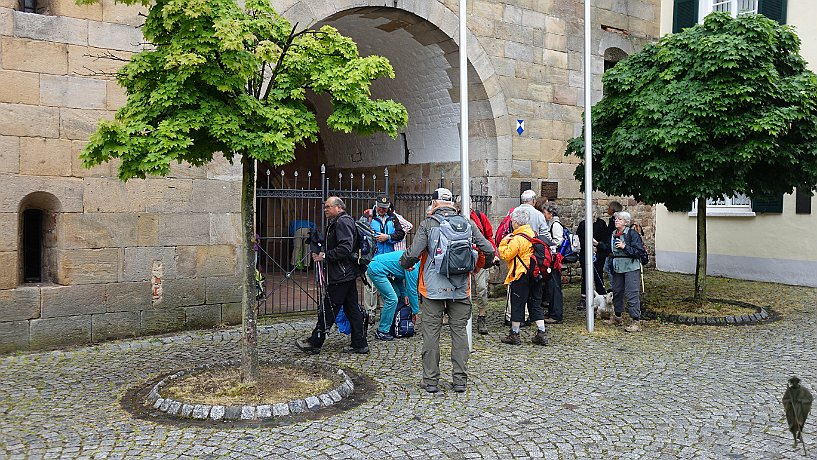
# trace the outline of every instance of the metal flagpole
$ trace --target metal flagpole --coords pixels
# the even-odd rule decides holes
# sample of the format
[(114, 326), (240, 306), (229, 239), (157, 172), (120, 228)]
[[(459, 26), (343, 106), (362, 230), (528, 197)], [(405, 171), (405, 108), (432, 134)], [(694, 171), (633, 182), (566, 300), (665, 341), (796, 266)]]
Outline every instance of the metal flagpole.
[[(460, 123), (461, 127), (460, 140), (461, 178), (461, 214), (468, 220), (470, 216), (470, 183), (468, 141), (469, 137), (468, 122), (468, 82), (467, 78), (468, 70), (466, 27), (466, 20), (467, 0), (459, 0), (459, 38), (460, 96), (461, 116)], [(473, 351), (472, 324), (472, 314), (467, 321), (466, 330), (468, 339), (469, 351)]]
[(588, 332), (594, 332), (594, 311), (592, 304), (594, 293), (594, 272), (592, 244), (593, 236), (592, 187), (592, 126), (591, 122), (592, 88), (591, 41), (591, 0), (584, 0), (584, 106), (585, 118), (584, 123), (585, 133), (585, 153), (584, 157), (585, 169), (585, 237), (583, 245), (584, 251), (584, 263), (586, 306), (586, 320)]

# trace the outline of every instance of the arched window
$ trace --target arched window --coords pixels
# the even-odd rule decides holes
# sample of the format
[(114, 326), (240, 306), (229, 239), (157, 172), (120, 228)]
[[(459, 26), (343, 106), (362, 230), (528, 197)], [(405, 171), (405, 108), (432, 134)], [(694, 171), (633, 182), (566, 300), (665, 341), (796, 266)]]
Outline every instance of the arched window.
[(56, 281), (56, 258), (53, 249), (56, 243), (55, 234), (57, 217), (60, 210), (60, 201), (53, 195), (46, 192), (35, 192), (28, 195), (21, 201), (19, 209), (20, 275), (20, 283), (50, 283)]
[(612, 68), (615, 64), (624, 59), (628, 56), (626, 52), (619, 48), (612, 47), (606, 49), (604, 53), (604, 72)]

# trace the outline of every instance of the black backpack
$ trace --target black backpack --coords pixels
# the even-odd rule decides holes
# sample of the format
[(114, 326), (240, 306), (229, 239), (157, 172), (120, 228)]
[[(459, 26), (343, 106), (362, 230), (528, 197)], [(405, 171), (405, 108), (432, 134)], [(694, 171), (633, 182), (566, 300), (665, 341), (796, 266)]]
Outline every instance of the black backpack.
[(533, 250), (530, 260), (530, 266), (525, 265), (521, 258), (517, 255), (515, 258), (514, 265), (518, 261), (526, 270), (531, 279), (535, 281), (545, 280), (549, 278), (551, 274), (553, 265), (551, 252), (549, 246), (537, 237), (531, 237), (523, 233), (520, 233), (514, 236), (520, 236), (524, 238), (532, 244)]
[(368, 223), (359, 220), (355, 222), (355, 231), (356, 235), (355, 242), (355, 246), (353, 254), (355, 261), (359, 268), (364, 271), (377, 252), (377, 241), (375, 238), (375, 234), (371, 227)]

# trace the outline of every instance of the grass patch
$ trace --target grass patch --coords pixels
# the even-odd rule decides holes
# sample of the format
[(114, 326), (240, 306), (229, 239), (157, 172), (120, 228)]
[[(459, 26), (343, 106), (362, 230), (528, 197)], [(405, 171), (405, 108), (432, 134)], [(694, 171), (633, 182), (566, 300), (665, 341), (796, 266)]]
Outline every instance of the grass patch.
[[(758, 312), (753, 308), (727, 303), (728, 301), (741, 302), (773, 310), (776, 314), (781, 315), (805, 311), (807, 304), (814, 302), (817, 297), (817, 288), (724, 278), (711, 276), (707, 277), (707, 297), (711, 300), (700, 306), (690, 300), (694, 292), (694, 275), (647, 270), (644, 274), (646, 301), (642, 307), (667, 315), (702, 316), (712, 316), (745, 315)], [(583, 321), (583, 312), (574, 316), (575, 306), (579, 298), (581, 289), (579, 277), (573, 277), (572, 283), (563, 285), (565, 317), (566, 323), (574, 318)], [(504, 311), (504, 297), (491, 300), (491, 311)]]
[(285, 366), (261, 366), (258, 380), (253, 386), (241, 383), (240, 369), (234, 368), (218, 368), (206, 370), (200, 373), (184, 376), (172, 382), (162, 389), (162, 395), (187, 403), (215, 405), (251, 405), (280, 403), (320, 394), (334, 386), (334, 382), (317, 371)]

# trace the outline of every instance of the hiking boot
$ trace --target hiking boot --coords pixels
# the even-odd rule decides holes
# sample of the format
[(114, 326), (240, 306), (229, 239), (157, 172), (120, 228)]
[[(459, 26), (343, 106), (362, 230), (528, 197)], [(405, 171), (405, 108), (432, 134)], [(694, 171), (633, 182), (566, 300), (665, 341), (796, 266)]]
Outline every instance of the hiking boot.
[(485, 316), (478, 316), (477, 321), (477, 329), (479, 334), (484, 335), (488, 334), (488, 333)]
[(545, 330), (537, 330), (537, 331), (531, 340), (533, 344), (538, 345), (544, 346), (548, 344), (547, 331)]
[(514, 345), (520, 345), (522, 344), (520, 336), (518, 332), (509, 331), (509, 335), (501, 339), (501, 342), (504, 343)]
[(627, 332), (639, 332), (641, 331), (640, 320), (635, 320), (629, 325), (623, 329)]
[(311, 343), (309, 338), (305, 339), (297, 339), (295, 342), (296, 347), (298, 347), (301, 351), (312, 354), (319, 354), (322, 347), (316, 347)]
[(369, 352), (369, 348), (368, 346), (360, 347), (356, 347), (348, 346), (350, 347), (345, 347), (342, 351), (345, 353), (364, 354), (368, 354)]
[(376, 338), (383, 341), (392, 341), (396, 338), (395, 337), (389, 333), (384, 333), (379, 330), (376, 330), (374, 336), (375, 334), (375, 339)]
[(617, 316), (614, 314), (612, 315), (611, 315), (609, 319), (605, 321), (605, 324), (616, 326), (621, 326), (623, 323), (623, 319), (621, 316)]
[(452, 390), (457, 393), (464, 393), (466, 390), (466, 385), (464, 384), (453, 384), (452, 386)]

